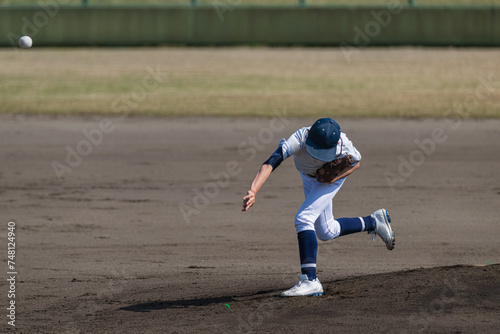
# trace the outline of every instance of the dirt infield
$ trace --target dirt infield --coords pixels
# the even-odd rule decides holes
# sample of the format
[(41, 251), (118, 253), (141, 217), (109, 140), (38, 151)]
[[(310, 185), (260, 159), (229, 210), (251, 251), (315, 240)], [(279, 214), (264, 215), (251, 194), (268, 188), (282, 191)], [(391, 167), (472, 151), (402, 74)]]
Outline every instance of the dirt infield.
[[(331, 332), (438, 333), (494, 332), (499, 327), (500, 289), (500, 252), (498, 215), (500, 155), (500, 120), (466, 121), (342, 119), (338, 122), (363, 155), (362, 166), (346, 183), (333, 202), (336, 217), (365, 215), (382, 206), (390, 211), (397, 240), (395, 251), (388, 252), (380, 239), (372, 243), (364, 232), (319, 244), (318, 270), (326, 292), (323, 297), (282, 299), (278, 294), (297, 282), (299, 262), (293, 218), (303, 196), (300, 179), (291, 161), (286, 161), (272, 176), (258, 195), (256, 207), (242, 214), (240, 201), (255, 173), (282, 137), (287, 137), (300, 126), (311, 124), (313, 119), (187, 118), (142, 119), (56, 118), (0, 116), (0, 202), (2, 235), (6, 236), (8, 220), (16, 221), (16, 329), (21, 333), (319, 333)], [(5, 313), (7, 284), (1, 285)], [(3, 331), (11, 330), (4, 315)], [(7, 249), (5, 236), (1, 248)]]

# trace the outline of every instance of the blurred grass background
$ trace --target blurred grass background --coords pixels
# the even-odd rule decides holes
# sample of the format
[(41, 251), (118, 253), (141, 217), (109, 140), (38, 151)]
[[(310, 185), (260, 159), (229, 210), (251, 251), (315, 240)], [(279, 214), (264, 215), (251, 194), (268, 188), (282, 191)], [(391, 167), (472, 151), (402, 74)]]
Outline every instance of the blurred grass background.
[[(210, 5), (215, 3), (233, 5), (231, 6), (244, 5), (298, 5), (299, 0), (209, 0), (197, 0), (197, 4), (206, 4)], [(126, 5), (148, 5), (191, 4), (191, 0), (101, 0), (88, 0), (89, 4), (101, 5), (105, 4)], [(398, 3), (394, 0), (306, 0), (306, 4), (311, 5), (385, 5)], [(438, 6), (443, 5), (500, 5), (500, 0), (413, 0), (414, 5), (434, 5)], [(52, 1), (36, 0), (0, 0), (0, 5), (38, 5), (42, 3), (49, 3)], [(82, 0), (65, 0), (64, 5), (78, 5), (82, 4)], [(399, 0), (399, 3), (403, 4), (409, 3), (407, 0)], [(58, 3), (64, 3), (55, 0)]]
[(0, 112), (30, 114), (112, 114), (117, 112), (112, 106), (113, 102), (141, 87), (148, 68), (160, 68), (162, 81), (158, 88), (150, 91), (130, 112), (137, 115), (198, 116), (270, 116), (273, 110), (286, 108), (288, 115), (313, 117), (323, 115), (355, 117), (404, 117), (408, 118), (429, 117), (441, 118), (456, 104), (463, 103), (466, 98), (474, 98), (475, 89), (481, 85), (480, 80), (490, 77), (497, 84), (495, 92), (479, 103), (470, 118), (500, 118), (500, 53), (498, 49), (414, 48), (367, 48), (352, 57), (353, 61), (349, 64), (339, 48), (262, 48), (258, 47), (216, 48), (197, 48), (163, 47), (159, 48), (46, 48), (25, 50), (11, 49), (0, 49), (0, 58), (5, 66), (0, 66)]

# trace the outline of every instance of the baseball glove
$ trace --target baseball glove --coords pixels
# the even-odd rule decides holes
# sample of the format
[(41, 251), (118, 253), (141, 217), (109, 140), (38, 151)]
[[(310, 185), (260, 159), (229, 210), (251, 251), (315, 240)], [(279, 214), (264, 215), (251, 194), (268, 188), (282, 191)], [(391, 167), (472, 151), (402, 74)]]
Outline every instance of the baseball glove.
[(315, 174), (317, 181), (324, 183), (331, 183), (341, 172), (343, 170), (347, 167), (352, 165), (352, 155), (347, 155), (347, 156), (333, 160), (333, 161), (325, 163), (322, 167), (317, 170)]

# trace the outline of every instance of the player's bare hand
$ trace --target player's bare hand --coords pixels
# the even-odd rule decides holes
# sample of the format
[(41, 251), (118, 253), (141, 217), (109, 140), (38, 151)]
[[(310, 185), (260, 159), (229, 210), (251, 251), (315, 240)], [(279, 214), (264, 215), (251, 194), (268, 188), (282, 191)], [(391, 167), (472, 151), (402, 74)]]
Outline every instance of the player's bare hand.
[(242, 211), (246, 211), (255, 204), (255, 198), (256, 194), (251, 190), (249, 190), (248, 189), (247, 194), (243, 199), (243, 206)]

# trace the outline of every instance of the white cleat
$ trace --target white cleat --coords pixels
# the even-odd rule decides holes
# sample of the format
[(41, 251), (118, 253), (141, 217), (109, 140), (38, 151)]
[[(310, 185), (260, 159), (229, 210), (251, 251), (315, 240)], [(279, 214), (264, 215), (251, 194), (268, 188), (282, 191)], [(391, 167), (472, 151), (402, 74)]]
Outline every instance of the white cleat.
[(375, 220), (376, 224), (375, 229), (372, 233), (374, 234), (373, 239), (378, 235), (383, 240), (386, 245), (387, 249), (390, 250), (394, 249), (395, 245), (395, 241), (394, 232), (393, 232), (390, 224), (391, 220), (388, 211), (384, 209), (379, 209), (370, 216)]
[(323, 294), (323, 290), (322, 285), (318, 279), (312, 280), (312, 281), (308, 279), (307, 275), (303, 274), (299, 275), (300, 279), (298, 283), (295, 286), (288, 290), (284, 292), (280, 295), (286, 297), (299, 296), (320, 296)]

